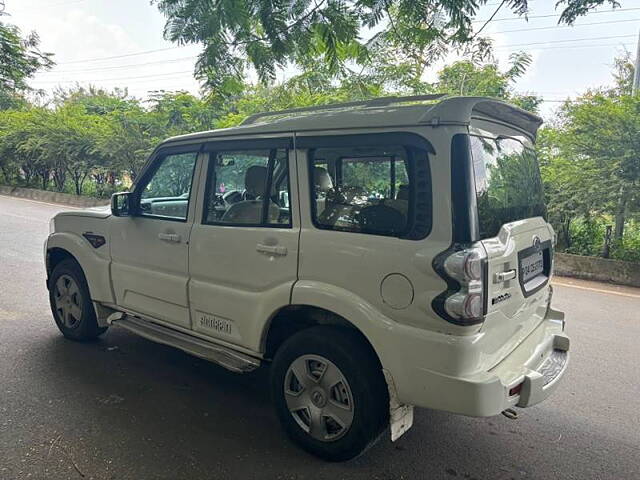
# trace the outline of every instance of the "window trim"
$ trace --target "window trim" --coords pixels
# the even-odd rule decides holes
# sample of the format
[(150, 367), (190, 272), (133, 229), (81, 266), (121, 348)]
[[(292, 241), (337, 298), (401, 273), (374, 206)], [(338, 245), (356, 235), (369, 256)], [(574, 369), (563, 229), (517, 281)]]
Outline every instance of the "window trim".
[(452, 243), (459, 244), (468, 244), (479, 240), (479, 223), (475, 180), (470, 138), (469, 133), (458, 133), (453, 136), (451, 142), (451, 157), (450, 161), (451, 183), (452, 223)]
[[(205, 184), (200, 225), (245, 228), (280, 228), (293, 229), (292, 206), (290, 201), (289, 208), (289, 223), (267, 223), (265, 217), (267, 213), (266, 206), (270, 196), (264, 196), (262, 202), (261, 223), (239, 223), (216, 221), (207, 221), (208, 211), (207, 200), (211, 192), (212, 184), (209, 180), (209, 172), (216, 167), (215, 158), (218, 153), (233, 151), (242, 151), (269, 150), (269, 157), (267, 167), (267, 179), (265, 185), (265, 192), (269, 191), (273, 181), (273, 176), (278, 150), (284, 150), (286, 161), (287, 175), (290, 179), (289, 156), (293, 146), (293, 138), (286, 138), (237, 140), (212, 142), (205, 145), (204, 149), (208, 154), (207, 166), (204, 179)], [(291, 185), (289, 179), (286, 186), (291, 199)]]
[[(316, 229), (377, 236), (417, 241), (425, 239), (431, 234), (433, 226), (433, 186), (429, 154), (436, 154), (432, 144), (425, 138), (416, 133), (406, 132), (384, 132), (373, 134), (353, 134), (297, 137), (296, 142), (296, 149), (307, 149), (307, 181), (309, 189), (310, 211), (311, 222)], [(351, 229), (320, 224), (317, 220), (317, 206), (315, 197), (314, 164), (314, 152), (320, 148), (338, 148), (362, 146), (388, 146), (391, 145), (402, 147), (406, 152), (408, 159), (407, 175), (415, 180), (410, 183), (406, 230), (400, 233), (384, 233), (372, 231), (358, 231)], [(417, 177), (417, 161), (413, 156), (416, 150), (424, 151), (426, 158), (425, 167), (422, 174), (426, 176), (427, 186), (425, 194), (429, 196), (428, 200), (429, 206), (428, 222), (424, 227), (422, 232), (416, 232), (416, 228), (419, 224), (416, 215), (416, 204), (419, 200), (416, 189)], [(336, 176), (341, 175), (338, 170), (336, 166)]]
[[(174, 146), (158, 150), (153, 156), (147, 168), (144, 169), (139, 177), (135, 182), (133, 191), (135, 210), (133, 213), (136, 218), (147, 218), (175, 222), (186, 223), (189, 221), (189, 217), (195, 182), (196, 181), (195, 174), (197, 170), (198, 161), (203, 145), (201, 144), (190, 144), (182, 146)], [(191, 182), (189, 198), (187, 202), (186, 217), (182, 218), (148, 214), (143, 213), (141, 206), (141, 198), (142, 192), (159, 169), (166, 158), (175, 155), (194, 153), (195, 159), (191, 174)]]

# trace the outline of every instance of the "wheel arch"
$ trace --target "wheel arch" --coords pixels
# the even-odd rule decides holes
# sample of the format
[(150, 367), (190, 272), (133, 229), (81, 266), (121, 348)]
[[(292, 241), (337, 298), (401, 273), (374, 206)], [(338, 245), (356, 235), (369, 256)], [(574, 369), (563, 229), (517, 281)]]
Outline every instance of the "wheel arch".
[(110, 260), (108, 252), (104, 246), (105, 252), (96, 253), (99, 249), (95, 249), (86, 241), (73, 233), (54, 233), (47, 239), (46, 256), (47, 279), (57, 264), (68, 258), (75, 260), (82, 269), (88, 284), (92, 300), (98, 302), (113, 303), (113, 295), (110, 282)]
[(342, 316), (328, 309), (312, 305), (297, 304), (284, 306), (276, 312), (266, 326), (261, 345), (265, 358), (272, 359), (280, 345), (288, 338), (299, 331), (316, 326), (333, 326), (348, 329), (357, 333), (375, 356), (379, 360), (375, 349), (369, 340), (357, 326)]
[(358, 334), (371, 351), (382, 368), (385, 364), (385, 355), (382, 338), (389, 326), (390, 320), (365, 301), (352, 293), (335, 286), (318, 282), (304, 281), (298, 281), (293, 289), (291, 304), (281, 308), (274, 313), (266, 324), (262, 335), (261, 350), (267, 359), (273, 358), (276, 350), (288, 337), (303, 329), (318, 325), (328, 325), (352, 329)]
[(67, 250), (63, 248), (59, 247), (47, 248), (46, 264), (47, 280), (48, 280), (56, 266), (66, 259), (71, 259), (79, 263), (75, 257)]

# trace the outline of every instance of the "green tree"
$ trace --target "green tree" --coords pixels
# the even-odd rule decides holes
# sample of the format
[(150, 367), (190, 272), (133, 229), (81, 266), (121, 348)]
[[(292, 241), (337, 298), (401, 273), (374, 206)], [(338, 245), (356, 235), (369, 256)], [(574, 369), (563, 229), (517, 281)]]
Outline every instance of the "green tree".
[(562, 129), (564, 136), (563, 145), (569, 155), (582, 163), (593, 166), (598, 173), (600, 185), (605, 186), (606, 192), (601, 192), (600, 203), (602, 209), (606, 210), (608, 205), (612, 205), (615, 216), (615, 238), (621, 241), (624, 231), (624, 226), (630, 204), (637, 202), (640, 179), (640, 96), (614, 96), (601, 92), (592, 92), (573, 102), (567, 102), (563, 107), (561, 115), (564, 124)]
[[(601, 248), (603, 243), (604, 223), (614, 223), (614, 237), (613, 254), (627, 258), (635, 258), (633, 253), (624, 246), (626, 225), (631, 227), (630, 239), (634, 238), (634, 220), (640, 211), (640, 195), (637, 188), (640, 183), (640, 96), (631, 95), (633, 67), (628, 53), (615, 60), (613, 74), (614, 82), (612, 86), (592, 90), (574, 100), (567, 100), (559, 110), (557, 119), (539, 133), (538, 150), (549, 208), (550, 217), (559, 234), (562, 246), (578, 253), (593, 252), (596, 247)], [(594, 234), (599, 238), (588, 238)]]
[(514, 89), (515, 82), (524, 74), (531, 63), (531, 55), (521, 52), (510, 55), (510, 65), (506, 71), (501, 71), (495, 61), (477, 63), (469, 60), (456, 62), (443, 68), (439, 73), (437, 82), (434, 86), (435, 91), (456, 95), (466, 95), (495, 97), (509, 101), (527, 110), (536, 112), (542, 100), (541, 98), (535, 95), (525, 95), (517, 94)]
[(26, 105), (22, 96), (29, 88), (27, 82), (38, 70), (51, 68), (53, 64), (52, 54), (41, 52), (39, 48), (39, 37), (35, 32), (23, 37), (19, 28), (13, 25), (0, 22), (0, 109), (13, 108)]
[[(248, 65), (254, 68), (262, 82), (273, 80), (278, 68), (294, 65), (305, 71), (309, 65), (324, 64), (332, 74), (337, 74), (353, 64), (365, 67), (384, 53), (400, 60), (390, 65), (403, 64), (408, 77), (419, 79), (423, 68), (451, 48), (459, 49), (477, 46), (479, 52), (486, 50), (486, 40), (479, 36), (483, 28), (474, 33), (473, 22), (480, 8), (489, 0), (239, 0), (212, 2), (208, 0), (152, 0), (166, 17), (165, 38), (180, 44), (201, 44), (203, 48), (196, 66), (196, 74), (212, 91), (237, 93)], [(570, 24), (578, 17), (603, 4), (618, 6), (617, 0), (560, 0), (557, 5), (562, 8), (560, 22)], [(528, 0), (508, 0), (500, 3), (496, 10), (508, 9), (520, 15), (528, 13)]]

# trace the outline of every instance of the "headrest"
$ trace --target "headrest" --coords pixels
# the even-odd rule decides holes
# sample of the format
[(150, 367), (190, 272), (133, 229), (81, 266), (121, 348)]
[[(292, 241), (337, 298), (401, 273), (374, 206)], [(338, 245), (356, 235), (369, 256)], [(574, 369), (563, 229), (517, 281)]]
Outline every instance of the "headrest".
[(331, 177), (326, 169), (322, 167), (315, 167), (314, 172), (314, 179), (316, 190), (320, 192), (326, 193), (333, 188), (333, 183)]
[(398, 190), (396, 195), (396, 199), (401, 200), (409, 200), (409, 186), (404, 184), (400, 184), (402, 185), (399, 185)]
[(253, 165), (248, 168), (245, 174), (245, 184), (246, 194), (256, 197), (264, 195), (265, 186), (267, 175), (267, 167), (259, 165)]

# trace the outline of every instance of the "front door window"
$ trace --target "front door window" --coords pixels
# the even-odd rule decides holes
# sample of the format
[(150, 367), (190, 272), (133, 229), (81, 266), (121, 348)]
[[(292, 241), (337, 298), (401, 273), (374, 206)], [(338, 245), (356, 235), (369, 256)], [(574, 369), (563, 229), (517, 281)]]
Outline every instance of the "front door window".
[(162, 159), (140, 194), (140, 207), (142, 216), (148, 216), (185, 221), (187, 217), (193, 174), (197, 156), (196, 152), (167, 155)]

